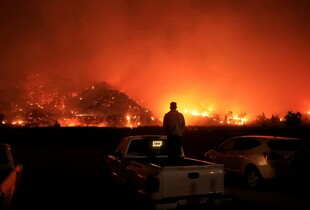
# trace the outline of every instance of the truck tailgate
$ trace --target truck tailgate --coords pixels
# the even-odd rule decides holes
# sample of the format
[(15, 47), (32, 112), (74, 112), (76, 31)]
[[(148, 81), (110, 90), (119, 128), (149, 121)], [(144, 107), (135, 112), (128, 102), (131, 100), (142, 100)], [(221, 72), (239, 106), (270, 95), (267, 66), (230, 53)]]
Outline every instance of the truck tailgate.
[(217, 164), (213, 165), (193, 166), (178, 166), (164, 167), (162, 173), (163, 183), (164, 187), (160, 188), (163, 190), (162, 194), (164, 198), (175, 197), (182, 197), (199, 195), (203, 195), (215, 193), (224, 193), (224, 174), (223, 165)]

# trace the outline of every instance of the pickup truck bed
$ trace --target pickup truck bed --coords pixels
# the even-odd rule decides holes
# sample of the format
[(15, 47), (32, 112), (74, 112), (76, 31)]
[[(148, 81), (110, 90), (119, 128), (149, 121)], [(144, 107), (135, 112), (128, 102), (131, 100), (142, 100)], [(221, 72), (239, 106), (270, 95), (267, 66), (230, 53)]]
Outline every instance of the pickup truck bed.
[(224, 183), (224, 167), (223, 165), (187, 157), (184, 156), (183, 148), (180, 157), (176, 158), (171, 158), (167, 153), (167, 147), (166, 136), (160, 135), (142, 135), (138, 136), (130, 136), (122, 139), (117, 149), (111, 154), (107, 155), (106, 164), (106, 168), (110, 177), (116, 183), (131, 189), (131, 192), (138, 194), (141, 200), (147, 200), (154, 205), (155, 209), (171, 209), (180, 206), (187, 205), (193, 202), (202, 204), (205, 203), (214, 203), (215, 200), (221, 200), (226, 203), (230, 198), (225, 190)]

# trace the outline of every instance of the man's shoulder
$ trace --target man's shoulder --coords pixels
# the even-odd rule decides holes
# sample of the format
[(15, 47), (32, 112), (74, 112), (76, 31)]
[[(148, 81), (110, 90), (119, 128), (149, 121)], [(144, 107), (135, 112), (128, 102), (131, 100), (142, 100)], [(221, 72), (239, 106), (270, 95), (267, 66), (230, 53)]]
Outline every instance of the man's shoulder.
[(185, 118), (183, 114), (179, 112), (179, 117), (183, 119), (184, 121), (185, 119)]
[(173, 113), (173, 111), (171, 110), (169, 111), (164, 115), (169, 115)]
[(164, 114), (164, 118), (168, 118), (171, 114), (172, 113), (168, 112)]

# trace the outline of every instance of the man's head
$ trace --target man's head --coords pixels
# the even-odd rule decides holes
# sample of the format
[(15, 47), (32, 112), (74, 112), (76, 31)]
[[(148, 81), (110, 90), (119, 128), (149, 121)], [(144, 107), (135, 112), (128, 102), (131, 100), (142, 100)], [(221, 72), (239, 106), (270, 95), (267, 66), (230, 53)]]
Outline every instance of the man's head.
[(177, 103), (175, 102), (171, 102), (170, 105), (170, 109), (172, 110), (176, 110), (177, 108)]

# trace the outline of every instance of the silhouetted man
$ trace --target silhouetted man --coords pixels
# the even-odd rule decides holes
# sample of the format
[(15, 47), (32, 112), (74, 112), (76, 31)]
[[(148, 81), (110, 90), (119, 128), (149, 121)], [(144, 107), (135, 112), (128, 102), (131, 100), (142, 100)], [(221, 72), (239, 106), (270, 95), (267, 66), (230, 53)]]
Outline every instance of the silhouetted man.
[(169, 156), (172, 157), (180, 157), (181, 151), (182, 140), (182, 136), (186, 126), (185, 124), (185, 120), (183, 114), (177, 111), (177, 103), (175, 102), (171, 102), (170, 105), (170, 111), (165, 114), (164, 116), (163, 123), (163, 127), (167, 135), (168, 151)]

